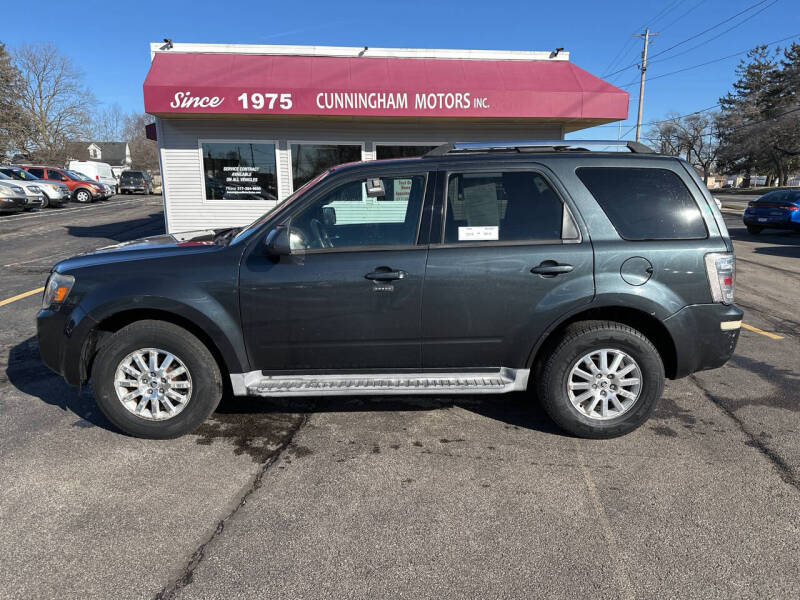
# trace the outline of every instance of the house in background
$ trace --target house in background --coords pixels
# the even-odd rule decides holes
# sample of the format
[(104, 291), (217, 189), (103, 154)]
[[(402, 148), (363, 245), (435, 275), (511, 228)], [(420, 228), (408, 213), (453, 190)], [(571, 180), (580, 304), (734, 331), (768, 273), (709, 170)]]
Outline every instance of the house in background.
[(129, 145), (127, 142), (99, 141), (87, 141), (83, 142), (73, 142), (67, 145), (67, 163), (70, 160), (80, 160), (84, 161), (88, 160), (102, 162), (109, 164), (115, 177), (119, 178), (121, 172), (130, 169), (132, 163)]

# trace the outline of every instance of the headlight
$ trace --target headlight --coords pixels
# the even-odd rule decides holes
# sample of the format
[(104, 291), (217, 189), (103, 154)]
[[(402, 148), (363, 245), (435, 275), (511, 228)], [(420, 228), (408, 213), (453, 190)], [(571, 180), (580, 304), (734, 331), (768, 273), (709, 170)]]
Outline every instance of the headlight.
[(54, 271), (49, 278), (45, 287), (42, 304), (43, 308), (47, 308), (54, 304), (60, 304), (64, 302), (72, 288), (75, 280), (73, 276), (60, 274)]

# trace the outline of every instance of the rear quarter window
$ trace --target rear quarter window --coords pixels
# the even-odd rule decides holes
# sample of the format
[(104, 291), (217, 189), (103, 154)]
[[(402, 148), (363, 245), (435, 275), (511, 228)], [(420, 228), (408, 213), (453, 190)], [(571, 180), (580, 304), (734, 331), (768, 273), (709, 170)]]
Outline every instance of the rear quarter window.
[(694, 198), (678, 175), (668, 169), (613, 167), (582, 167), (576, 170), (577, 175), (604, 211), (621, 237), (627, 240), (703, 239), (707, 237), (707, 231), (699, 208)]

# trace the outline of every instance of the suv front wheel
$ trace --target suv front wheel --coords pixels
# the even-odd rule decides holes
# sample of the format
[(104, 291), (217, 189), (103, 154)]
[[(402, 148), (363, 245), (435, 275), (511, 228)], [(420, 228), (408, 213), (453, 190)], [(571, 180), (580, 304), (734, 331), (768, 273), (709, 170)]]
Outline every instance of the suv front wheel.
[(184, 329), (168, 322), (148, 320), (136, 322), (121, 329), (109, 337), (100, 349), (92, 370), (92, 379), (96, 400), (101, 410), (112, 423), (128, 434), (138, 437), (157, 439), (174, 438), (194, 430), (214, 411), (220, 401), (223, 387), (219, 367), (206, 346), (196, 337)]
[(621, 323), (602, 321), (585, 321), (570, 325), (539, 371), (537, 392), (544, 409), (561, 428), (579, 437), (594, 438), (608, 438), (623, 435), (636, 429), (648, 419), (662, 395), (664, 383), (664, 367), (659, 353), (650, 341), (639, 331)]

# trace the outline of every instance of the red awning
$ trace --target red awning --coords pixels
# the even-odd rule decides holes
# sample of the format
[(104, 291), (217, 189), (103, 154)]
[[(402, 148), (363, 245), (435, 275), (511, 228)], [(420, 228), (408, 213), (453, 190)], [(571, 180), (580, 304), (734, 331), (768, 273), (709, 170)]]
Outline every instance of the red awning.
[(309, 116), (314, 115), (385, 117), (489, 118), (547, 120), (613, 121), (627, 118), (629, 94), (566, 61), (526, 60), (501, 60), (273, 55), (224, 53), (182, 53), (169, 51), (156, 53), (144, 85), (145, 111), (154, 115), (189, 114), (235, 114)]

